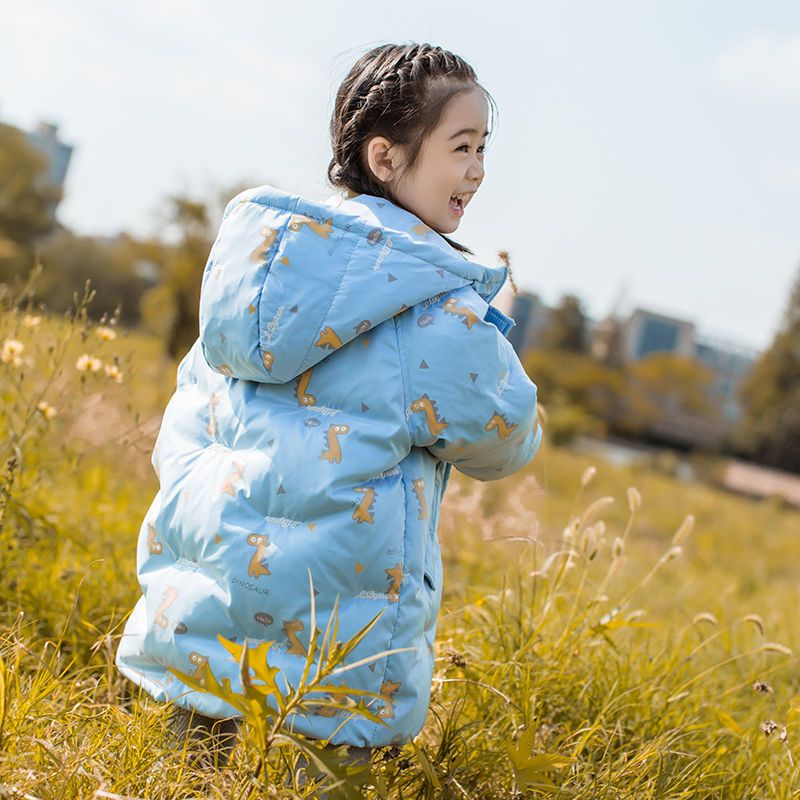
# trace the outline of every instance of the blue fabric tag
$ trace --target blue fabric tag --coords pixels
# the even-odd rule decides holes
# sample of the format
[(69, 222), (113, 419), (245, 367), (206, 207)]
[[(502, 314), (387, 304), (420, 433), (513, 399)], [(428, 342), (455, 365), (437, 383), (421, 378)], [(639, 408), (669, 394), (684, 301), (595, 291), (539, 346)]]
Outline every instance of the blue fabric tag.
[(507, 316), (497, 308), (489, 304), (484, 319), (494, 324), (501, 332), (505, 337), (511, 328), (516, 325), (515, 321), (511, 318)]

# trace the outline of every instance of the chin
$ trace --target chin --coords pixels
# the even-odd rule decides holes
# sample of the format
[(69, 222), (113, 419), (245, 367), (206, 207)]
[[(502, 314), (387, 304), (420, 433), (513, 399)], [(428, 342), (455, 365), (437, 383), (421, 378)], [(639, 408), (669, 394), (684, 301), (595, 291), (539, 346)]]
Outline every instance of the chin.
[(453, 233), (459, 229), (460, 220), (455, 220), (446, 225), (442, 226), (436, 226), (437, 232), (441, 234), (449, 234)]

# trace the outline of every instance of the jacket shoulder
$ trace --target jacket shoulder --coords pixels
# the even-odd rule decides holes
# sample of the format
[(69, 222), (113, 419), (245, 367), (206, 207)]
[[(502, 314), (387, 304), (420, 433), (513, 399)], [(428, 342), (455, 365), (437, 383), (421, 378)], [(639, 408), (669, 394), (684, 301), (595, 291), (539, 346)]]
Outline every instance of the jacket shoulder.
[[(420, 337), (430, 340), (436, 340), (441, 336), (453, 344), (454, 323), (460, 325), (454, 330), (460, 332), (462, 327), (467, 330), (484, 329), (486, 333), (495, 333), (499, 331), (504, 337), (515, 324), (514, 320), (489, 303), (470, 284), (441, 292), (432, 297), (415, 305), (401, 316), (405, 335), (414, 338)], [(487, 325), (493, 326), (486, 330)]]

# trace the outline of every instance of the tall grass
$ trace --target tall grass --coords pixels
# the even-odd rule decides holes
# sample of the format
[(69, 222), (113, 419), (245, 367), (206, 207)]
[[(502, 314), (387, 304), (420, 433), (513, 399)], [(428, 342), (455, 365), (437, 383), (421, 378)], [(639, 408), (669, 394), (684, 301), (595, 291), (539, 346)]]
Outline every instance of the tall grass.
[[(366, 769), (342, 768), (339, 757), (277, 727), (276, 704), (253, 707), (229, 768), (211, 773), (167, 745), (167, 709), (130, 684), (114, 668), (114, 653), (127, 612), (136, 600), (135, 539), (156, 485), (149, 463), (151, 436), (140, 420), (154, 415), (174, 385), (175, 363), (159, 359), (154, 341), (119, 329), (111, 316), (94, 323), (85, 311), (92, 297), (88, 288), (72, 313), (60, 319), (27, 305), (29, 295), (4, 296), (0, 325), (0, 797), (31, 798), (313, 797), (321, 789), (285, 785), (301, 752), (312, 755), (331, 797), (450, 798), (568, 797), (573, 798), (791, 798), (799, 793), (798, 756), (797, 570), (792, 561), (800, 513), (774, 505), (733, 497), (701, 484), (683, 485), (661, 474), (597, 464), (546, 441), (530, 468), (503, 482), (479, 483), (453, 472), (439, 521), (444, 564), (444, 601), (438, 623), (435, 670), (428, 723), (412, 743), (378, 752)], [(309, 648), (309, 687), (336, 668), (335, 631)], [(255, 689), (268, 684), (269, 665), (245, 649), (237, 653)], [(355, 697), (330, 701), (369, 714), (368, 700)], [(80, 422), (96, 406), (104, 411), (91, 426)], [(320, 702), (320, 695), (298, 693), (294, 702)], [(97, 431), (108, 418), (117, 421), (115, 430)]]

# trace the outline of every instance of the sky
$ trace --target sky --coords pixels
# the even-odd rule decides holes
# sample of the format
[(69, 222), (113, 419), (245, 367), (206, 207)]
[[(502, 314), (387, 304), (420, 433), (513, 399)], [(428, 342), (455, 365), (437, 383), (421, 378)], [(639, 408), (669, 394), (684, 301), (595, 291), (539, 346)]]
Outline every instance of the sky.
[(328, 128), (337, 86), (361, 54), (383, 42), (430, 42), (465, 57), (496, 102), (499, 116), (485, 153), (485, 179), (453, 238), (473, 249), (475, 262), (496, 266), (498, 250), (508, 250), (517, 284), (553, 306), (566, 293), (578, 294), (589, 317), (600, 319), (613, 310), (625, 315), (637, 307), (694, 321), (700, 334), (758, 350), (769, 345), (780, 323), (800, 261), (800, 4), (794, 0), (604, 0), (434, 3), (408, 0), (400, 5), (309, 0), (299, 4), (165, 0), (54, 2), (31, 0), (0, 5), (0, 120), (31, 130), (40, 120), (58, 124), (60, 137), (74, 147), (59, 220), (79, 234), (153, 233), (166, 197), (181, 192), (205, 199), (233, 186), (269, 184), (318, 201), (331, 195), (325, 176), (331, 154)]

